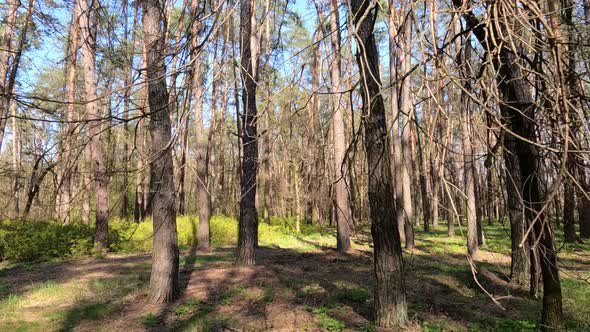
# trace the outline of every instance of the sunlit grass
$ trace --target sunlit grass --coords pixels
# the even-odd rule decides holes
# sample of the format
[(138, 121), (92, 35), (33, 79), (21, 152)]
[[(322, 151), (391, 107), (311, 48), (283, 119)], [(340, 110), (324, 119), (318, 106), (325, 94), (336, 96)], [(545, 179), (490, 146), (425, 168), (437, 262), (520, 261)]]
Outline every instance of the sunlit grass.
[[(353, 311), (370, 318), (372, 309), (372, 269), (368, 260), (351, 260), (346, 267), (353, 271), (367, 276), (364, 283), (335, 278), (326, 283), (304, 279), (287, 274), (278, 275), (271, 283), (260, 285), (232, 284), (220, 290), (218, 303), (214, 304), (191, 298), (171, 307), (170, 313), (174, 318), (171, 328), (182, 331), (216, 331), (224, 327), (240, 327), (242, 323), (213, 310), (215, 306), (231, 306), (236, 302), (259, 303), (263, 305), (278, 301), (301, 304), (314, 319), (309, 325), (310, 330), (339, 331), (347, 326), (341, 318)], [(118, 314), (130, 297), (147, 292), (150, 264), (143, 262), (122, 264), (123, 275), (49, 281), (29, 286), (21, 294), (11, 294), (10, 287), (0, 284), (0, 331), (37, 331), (70, 330), (85, 322), (95, 322), (102, 324)], [(456, 236), (447, 237), (446, 223), (442, 223), (428, 234), (416, 226), (416, 250), (403, 252), (407, 270), (435, 283), (438, 298), (456, 297), (465, 301), (490, 301), (474, 282), (466, 258), (466, 231), (456, 227)], [(423, 303), (410, 298), (410, 312), (418, 321), (424, 331), (534, 331), (539, 321), (540, 301), (521, 297), (509, 309), (518, 313), (518, 318), (481, 314), (476, 307), (462, 303), (452, 310), (468, 319), (460, 322), (452, 318), (423, 319), (421, 314), (432, 310), (432, 303)], [(587, 269), (590, 244), (562, 244), (561, 233), (557, 232), (566, 324), (567, 331), (590, 331), (590, 273)], [(288, 249), (293, 251), (318, 253), (327, 248), (335, 248), (336, 240), (333, 229), (322, 229), (306, 226), (299, 235), (287, 222), (275, 220), (275, 224), (260, 224), (259, 237), (261, 247)], [(220, 249), (207, 254), (193, 252), (190, 248), (195, 245), (191, 227), (199, 225), (195, 217), (181, 217), (178, 222), (180, 243), (185, 249), (180, 261), (182, 268), (205, 268), (211, 265), (231, 265), (236, 259), (231, 249)], [(507, 257), (510, 251), (509, 224), (495, 221), (491, 226), (485, 223), (486, 244), (480, 250)], [(237, 238), (237, 221), (224, 217), (213, 217), (212, 226), (212, 243), (216, 246), (233, 246)], [(134, 252), (148, 250), (152, 239), (143, 239), (151, 233), (147, 220), (131, 233), (120, 250)], [(164, 327), (160, 311), (136, 318), (136, 323), (148, 329)], [(478, 271), (502, 269), (509, 272), (509, 259), (493, 263), (477, 262)], [(363, 250), (371, 250), (370, 244), (360, 239), (353, 247)], [(40, 269), (34, 264), (24, 264), (21, 271), (34, 271)], [(371, 331), (370, 325), (363, 326), (354, 330)]]

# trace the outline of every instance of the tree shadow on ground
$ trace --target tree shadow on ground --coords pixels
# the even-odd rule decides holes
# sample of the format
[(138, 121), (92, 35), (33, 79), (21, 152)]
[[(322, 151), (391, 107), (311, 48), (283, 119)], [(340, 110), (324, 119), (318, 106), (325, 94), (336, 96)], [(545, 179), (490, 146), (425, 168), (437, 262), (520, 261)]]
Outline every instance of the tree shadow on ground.
[[(257, 265), (253, 267), (232, 266), (234, 248), (224, 248), (208, 253), (200, 253), (193, 250), (183, 253), (180, 280), (181, 293), (177, 301), (158, 307), (155, 321), (142, 327), (151, 330), (164, 330), (181, 331), (196, 328), (215, 331), (247, 326), (265, 330), (279, 329), (282, 320), (294, 325), (290, 329), (297, 329), (308, 323), (321, 325), (331, 323), (330, 319), (335, 319), (351, 330), (359, 330), (372, 321), (373, 293), (374, 284), (371, 253), (362, 251), (346, 254), (324, 249), (319, 252), (299, 252), (295, 250), (262, 247), (257, 250)], [(406, 280), (410, 317), (416, 320), (446, 322), (477, 330), (519, 331), (535, 327), (540, 311), (540, 302), (510, 289), (501, 265), (477, 261), (478, 281), (507, 311), (499, 307), (484, 293), (475, 281), (464, 255), (451, 253), (427, 253), (406, 258)], [(103, 322), (108, 325), (110, 320), (142, 321), (142, 317), (127, 308), (147, 300), (144, 294), (129, 298), (131, 293), (147, 285), (145, 277), (106, 298), (78, 303), (64, 313), (60, 330), (70, 331), (86, 321), (97, 321), (96, 327)], [(65, 280), (100, 271), (125, 276), (136, 272), (131, 264), (149, 270), (149, 257), (141, 255), (137, 258), (109, 258), (78, 270), (60, 263), (59, 268), (69, 271), (69, 275), (60, 275)], [(588, 327), (587, 323), (570, 319), (568, 326)], [(56, 280), (50, 275), (48, 279), (40, 279), (41, 271), (28, 271), (39, 275), (39, 281)], [(296, 318), (284, 318), (296, 311)]]

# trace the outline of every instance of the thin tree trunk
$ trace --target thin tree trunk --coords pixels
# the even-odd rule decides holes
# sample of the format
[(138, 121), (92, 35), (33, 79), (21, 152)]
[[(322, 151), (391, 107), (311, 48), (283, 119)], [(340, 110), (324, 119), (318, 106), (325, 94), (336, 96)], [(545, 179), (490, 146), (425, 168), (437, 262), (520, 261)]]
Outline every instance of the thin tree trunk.
[(405, 247), (412, 250), (415, 246), (414, 242), (413, 215), (411, 185), (410, 175), (413, 171), (410, 149), (410, 120), (412, 116), (413, 108), (412, 101), (410, 96), (411, 90), (411, 76), (408, 75), (411, 69), (411, 59), (410, 55), (411, 51), (412, 30), (411, 17), (413, 15), (411, 7), (406, 7), (407, 13), (403, 14), (408, 19), (404, 22), (403, 29), (403, 43), (400, 43), (402, 50), (400, 57), (401, 67), (404, 77), (401, 87), (400, 101), (400, 105), (402, 121), (402, 134), (401, 147), (402, 158), (399, 165), (401, 169), (401, 178), (396, 179), (396, 182), (402, 181), (402, 193), (403, 197), (402, 202), (404, 218)]
[(352, 222), (352, 213), (345, 179), (349, 171), (345, 162), (346, 144), (345, 126), (343, 116), (343, 99), (341, 79), (341, 58), (340, 41), (339, 5), (337, 0), (330, 0), (330, 21), (332, 53), (331, 64), (332, 97), (333, 107), (333, 116), (332, 120), (333, 126), (334, 154), (334, 168), (335, 212), (337, 231), (337, 251), (346, 252), (351, 249), (350, 235)]
[(3, 32), (2, 37), (0, 40), (0, 150), (2, 147), (7, 116), (7, 109), (10, 99), (10, 94), (12, 91), (6, 79), (10, 69), (10, 62), (12, 46), (12, 40), (16, 26), (16, 24), (20, 0), (8, 0), (8, 7), (6, 21), (3, 27)]
[(210, 201), (208, 185), (207, 137), (204, 131), (203, 106), (204, 95), (201, 62), (201, 53), (199, 48), (200, 23), (199, 14), (200, 8), (198, 0), (191, 0), (191, 7), (192, 20), (191, 31), (191, 42), (193, 67), (192, 78), (192, 93), (194, 100), (194, 107), (196, 123), (196, 148), (195, 153), (196, 157), (197, 199), (199, 220), (198, 235), (198, 248), (206, 250), (210, 247), (210, 232), (209, 228), (210, 208)]
[[(188, 144), (189, 128), (189, 118), (188, 114), (183, 117), (182, 124), (183, 128), (181, 134), (181, 153), (180, 162), (178, 166), (179, 170), (178, 169), (179, 174), (178, 176), (179, 180), (178, 189), (178, 214), (183, 216), (186, 212), (186, 202), (185, 183), (187, 163)], [(182, 112), (183, 114), (185, 112), (186, 106), (191, 97), (191, 93), (187, 93), (187, 100), (183, 103)]]
[(430, 196), (431, 189), (430, 185), (431, 183), (428, 179), (428, 171), (427, 162), (424, 157), (426, 153), (420, 137), (420, 129), (416, 117), (414, 119), (415, 134), (417, 149), (419, 160), (419, 178), (421, 194), (423, 215), (423, 226), (425, 232), (430, 232), (431, 216), (430, 211), (431, 213)]
[[(133, 82), (133, 61), (135, 46), (135, 33), (138, 15), (137, 5), (135, 5), (134, 15), (132, 28), (130, 33), (128, 30), (127, 14), (128, 6), (128, 0), (124, 1), (125, 32), (124, 32), (126, 44), (126, 64), (127, 68), (124, 83), (125, 86), (123, 100), (123, 157), (122, 184), (122, 192), (121, 203), (119, 213), (120, 218), (127, 220), (129, 216), (129, 176), (129, 168), (131, 160), (129, 153), (129, 124), (128, 124), (130, 108), (130, 100), (131, 86)], [(129, 40), (129, 35), (131, 33), (131, 37)]]
[(71, 189), (72, 170), (74, 166), (72, 162), (73, 149), (74, 131), (73, 123), (75, 110), (76, 84), (78, 37), (78, 5), (74, 3), (71, 26), (69, 47), (70, 53), (70, 58), (67, 82), (68, 89), (66, 113), (66, 121), (64, 134), (63, 165), (61, 180), (59, 184), (58, 201), (60, 205), (58, 208), (58, 218), (65, 224), (69, 223), (70, 217), (72, 196)]
[[(463, 171), (466, 202), (466, 207), (465, 211), (467, 227), (467, 247), (469, 255), (476, 258), (479, 249), (477, 225), (474, 168), (474, 149), (472, 139), (472, 133), (469, 126), (471, 114), (471, 104), (466, 92), (471, 90), (471, 70), (469, 61), (471, 57), (471, 48), (470, 41), (466, 40), (463, 44), (463, 51), (457, 56), (460, 60), (459, 64), (462, 78), (462, 87), (460, 96), (462, 112), (460, 129), (462, 143), (464, 171)], [(457, 44), (456, 51), (461, 50), (461, 46)], [(461, 39), (457, 38), (455, 43), (461, 43)]]
[(402, 242), (406, 242), (405, 225), (404, 200), (404, 191), (403, 175), (405, 171), (405, 165), (402, 154), (402, 144), (399, 130), (403, 115), (400, 109), (400, 105), (404, 108), (403, 104), (399, 100), (399, 95), (402, 88), (398, 82), (400, 66), (399, 65), (402, 55), (405, 49), (401, 49), (397, 44), (399, 20), (396, 14), (397, 10), (394, 5), (393, 0), (389, 0), (389, 24), (388, 28), (389, 36), (389, 50), (391, 95), (392, 139), (391, 143), (393, 152), (393, 161), (391, 164), (395, 181), (394, 190), (394, 196), (396, 208), (396, 219), (399, 235)]
[[(271, 194), (271, 180), (272, 176), (271, 171), (271, 141), (272, 129), (270, 125), (271, 109), (271, 103), (270, 78), (264, 79), (264, 90), (265, 98), (263, 114), (264, 118), (265, 133), (263, 140), (263, 147), (264, 151), (263, 160), (263, 177), (262, 181), (263, 185), (263, 218), (265, 223), (270, 224)], [(266, 72), (269, 67), (271, 47), (270, 17), (266, 17), (264, 26), (265, 30), (265, 52), (264, 56), (265, 60), (264, 67), (266, 76), (271, 74)], [(270, 0), (265, 0), (265, 16), (270, 15)]]
[(89, 24), (94, 8), (89, 8), (87, 0), (78, 0), (80, 17), (79, 21), (80, 27), (80, 32), (82, 43), (81, 48), (85, 88), (87, 120), (89, 123), (88, 135), (90, 142), (90, 156), (91, 156), (95, 190), (95, 222), (94, 245), (97, 252), (103, 252), (108, 250), (108, 185), (109, 179), (102, 150), (101, 129), (101, 120), (100, 104), (97, 95), (97, 86), (95, 74), (95, 67), (94, 38), (91, 34), (92, 27)]
[(14, 219), (19, 219), (20, 215), (20, 188), (21, 154), (21, 145), (19, 132), (16, 123), (16, 103), (12, 101), (11, 105), (11, 109), (12, 117), (11, 121), (12, 129), (12, 157), (13, 179), (14, 201)]

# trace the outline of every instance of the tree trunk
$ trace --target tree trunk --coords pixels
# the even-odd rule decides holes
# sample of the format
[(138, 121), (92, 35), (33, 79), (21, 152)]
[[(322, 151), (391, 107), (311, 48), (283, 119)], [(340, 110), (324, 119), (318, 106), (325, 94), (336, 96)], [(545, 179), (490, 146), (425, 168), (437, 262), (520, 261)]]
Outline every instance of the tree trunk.
[(410, 120), (412, 116), (413, 108), (412, 101), (410, 96), (411, 88), (411, 76), (409, 76), (411, 68), (411, 52), (412, 26), (410, 17), (413, 15), (411, 7), (406, 6), (406, 12), (403, 17), (408, 18), (403, 25), (403, 42), (401, 43), (401, 50), (400, 59), (402, 72), (405, 77), (401, 83), (400, 104), (402, 123), (402, 133), (401, 148), (402, 158), (399, 165), (401, 169), (401, 178), (396, 179), (396, 182), (402, 181), (402, 203), (404, 219), (403, 218), (405, 237), (405, 247), (412, 250), (415, 246), (414, 241), (414, 232), (412, 220), (413, 218), (412, 195), (410, 186), (411, 184), (410, 175), (413, 171), (410, 149)]
[(400, 61), (405, 50), (397, 46), (396, 38), (398, 38), (399, 28), (399, 19), (396, 14), (397, 10), (395, 9), (393, 0), (389, 0), (389, 24), (388, 28), (389, 36), (389, 49), (391, 97), (391, 109), (392, 125), (391, 142), (393, 153), (393, 161), (390, 166), (393, 170), (393, 178), (395, 179), (394, 194), (393, 198), (396, 206), (396, 219), (399, 235), (402, 242), (406, 242), (405, 225), (404, 200), (404, 184), (402, 180), (404, 172), (406, 172), (402, 154), (402, 144), (399, 130), (403, 115), (400, 109), (400, 105), (404, 106), (399, 99), (400, 91), (403, 87), (398, 83), (400, 67)]
[(334, 195), (335, 214), (337, 233), (337, 251), (346, 252), (351, 249), (350, 235), (352, 222), (352, 213), (349, 200), (346, 182), (347, 174), (348, 170), (345, 162), (346, 146), (345, 126), (343, 116), (343, 97), (341, 79), (340, 28), (339, 17), (339, 5), (337, 0), (330, 0), (330, 21), (332, 53), (331, 61), (331, 71), (333, 114), (332, 120), (334, 148)]
[[(460, 96), (462, 108), (460, 126), (462, 144), (464, 169), (463, 173), (466, 199), (466, 207), (465, 211), (467, 228), (467, 246), (468, 252), (472, 257), (476, 257), (479, 249), (478, 234), (475, 185), (474, 170), (474, 151), (473, 143), (471, 139), (472, 133), (469, 126), (471, 114), (471, 104), (466, 92), (471, 91), (471, 72), (470, 68), (471, 48), (470, 41), (466, 40), (463, 44), (463, 52), (458, 55), (460, 70), (462, 78), (462, 87)], [(456, 49), (458, 53), (462, 46), (457, 45)], [(455, 43), (461, 43), (461, 39), (457, 38)]]
[(182, 129), (180, 134), (181, 138), (181, 152), (180, 161), (178, 165), (178, 183), (177, 187), (178, 197), (178, 215), (185, 215), (186, 211), (186, 193), (185, 184), (187, 164), (188, 144), (189, 128), (189, 124), (190, 118), (185, 112), (187, 106), (192, 98), (190, 91), (187, 91), (186, 95), (186, 99), (183, 103), (180, 113), (186, 115), (182, 117), (181, 123)]
[(374, 311), (376, 326), (383, 328), (391, 328), (404, 325), (407, 319), (407, 306), (406, 302), (401, 243), (396, 224), (396, 206), (390, 202), (393, 195), (393, 185), (390, 170), (389, 144), (387, 133), (384, 102), (382, 98), (377, 49), (373, 33), (377, 10), (376, 6), (369, 8), (369, 1), (359, 0), (351, 0), (351, 7), (357, 42), (360, 46), (356, 58), (360, 69), (363, 106), (364, 126), (364, 139), (367, 158), (369, 179), (368, 190), (371, 226), (371, 230), (374, 246), (374, 270), (376, 281), (374, 294), (375, 298)]
[[(514, 144), (507, 146), (507, 152), (517, 157), (521, 179), (526, 179), (519, 190), (526, 208), (526, 219), (532, 225), (540, 254), (540, 264), (544, 288), (543, 298), (542, 325), (544, 330), (561, 329), (563, 324), (562, 293), (552, 230), (542, 211), (543, 200), (541, 196), (538, 165), (539, 151), (535, 143), (537, 139), (535, 131), (535, 113), (537, 109), (530, 92), (530, 87), (522, 70), (516, 54), (497, 40), (493, 40), (491, 36), (502, 36), (494, 30), (495, 26), (482, 25), (470, 10), (462, 13), (464, 19), (484, 48), (500, 46), (497, 57), (493, 57), (491, 63), (498, 74), (496, 78), (501, 100), (500, 109), (504, 125), (511, 131), (505, 133), (506, 139), (510, 138), (514, 139)], [(453, 0), (454, 6), (461, 9), (464, 3), (460, 0)], [(491, 8), (492, 15), (498, 15), (502, 17), (503, 13)], [(509, 169), (510, 163), (507, 163), (507, 171), (514, 173), (514, 169)]]
[(4, 24), (2, 37), (0, 40), (0, 148), (1, 150), (5, 132), (6, 120), (8, 117), (8, 107), (12, 90), (7, 82), (6, 78), (10, 68), (10, 62), (12, 46), (12, 38), (16, 29), (16, 24), (20, 0), (8, 0), (8, 8), (7, 12), (6, 23)]
[(80, 32), (82, 43), (81, 48), (83, 67), (86, 102), (87, 121), (89, 122), (88, 136), (90, 141), (90, 156), (91, 156), (95, 190), (95, 222), (94, 244), (96, 252), (103, 252), (108, 250), (108, 185), (109, 179), (102, 150), (101, 129), (102, 116), (100, 110), (100, 104), (97, 95), (97, 84), (95, 74), (95, 64), (94, 37), (91, 33), (92, 28), (89, 24), (92, 15), (94, 15), (94, 8), (89, 7), (87, 0), (78, 0), (80, 17), (79, 21), (80, 27)]
[[(270, 125), (270, 120), (272, 107), (271, 104), (270, 77), (264, 80), (264, 108), (263, 112), (265, 131), (263, 139), (263, 156), (262, 160), (263, 166), (262, 178), (263, 190), (263, 218), (265, 223), (270, 224), (271, 194), (271, 180), (272, 176), (271, 171), (271, 141), (272, 129)], [(271, 45), (270, 23), (271, 19), (266, 16), (270, 15), (270, 0), (265, 0), (265, 7), (264, 11), (265, 15), (264, 30), (264, 75), (271, 75), (270, 71), (266, 72), (269, 68)]]
[(255, 6), (255, 0), (243, 0), (241, 4), (240, 18), (241, 38), (240, 42), (241, 48), (241, 72), (243, 88), (242, 100), (244, 113), (240, 119), (242, 124), (240, 132), (243, 155), (241, 165), (240, 185), (241, 189), (237, 264), (242, 265), (255, 265), (255, 248), (257, 244), (258, 222), (258, 214), (256, 206), (256, 195), (258, 168), (258, 147), (256, 98), (258, 57), (258, 43), (255, 30), (256, 26)]
[(20, 137), (16, 123), (16, 103), (12, 101), (11, 105), (11, 109), (12, 117), (11, 121), (12, 129), (12, 157), (13, 179), (14, 201), (14, 219), (20, 219), (20, 192), (21, 150), (21, 144)]
[(426, 153), (420, 137), (420, 130), (416, 116), (414, 120), (417, 151), (419, 159), (419, 175), (423, 216), (423, 226), (425, 232), (430, 232), (431, 216), (430, 194), (431, 190), (430, 186), (431, 182), (429, 181), (427, 172), (428, 172), (427, 162), (424, 157)]
[[(122, 190), (121, 203), (119, 213), (120, 218), (127, 220), (129, 216), (129, 172), (129, 168), (131, 160), (129, 153), (129, 141), (130, 137), (128, 120), (129, 121), (131, 86), (133, 83), (133, 61), (135, 46), (135, 30), (136, 30), (138, 14), (137, 5), (135, 5), (133, 25), (130, 33), (128, 30), (127, 14), (128, 4), (127, 0), (125, 0), (124, 3), (125, 33), (124, 31), (126, 50), (126, 64), (127, 68), (124, 83), (123, 110), (123, 161), (122, 182)], [(131, 32), (131, 38), (128, 36)]]
[(204, 124), (203, 103), (204, 97), (202, 72), (201, 63), (201, 52), (199, 48), (200, 24), (200, 20), (199, 16), (200, 8), (198, 0), (192, 0), (191, 5), (192, 21), (191, 30), (192, 38), (191, 42), (193, 67), (192, 78), (192, 93), (194, 100), (194, 107), (196, 123), (196, 148), (195, 153), (196, 157), (197, 199), (199, 220), (198, 235), (198, 249), (209, 249), (210, 243), (210, 232), (209, 228), (210, 208), (210, 199), (208, 187), (208, 169), (207, 146), (207, 137), (204, 130)]
[(177, 294), (178, 286), (179, 256), (177, 242), (176, 217), (174, 193), (174, 181), (171, 140), (171, 127), (165, 78), (166, 72), (164, 53), (165, 45), (161, 28), (163, 7), (159, 0), (143, 0), (143, 29), (145, 49), (147, 50), (147, 59), (146, 63), (148, 86), (148, 99), (151, 112), (149, 116), (150, 121), (149, 126), (152, 148), (150, 188), (153, 198), (153, 227), (154, 231), (153, 240), (152, 267), (150, 282), (150, 300), (155, 303), (169, 302), (174, 300)]
[(59, 220), (65, 224), (69, 224), (70, 216), (72, 196), (71, 190), (72, 170), (73, 166), (72, 161), (73, 149), (75, 145), (73, 141), (75, 139), (73, 131), (74, 129), (73, 125), (76, 90), (76, 76), (78, 41), (78, 6), (74, 3), (69, 40), (69, 69), (67, 72), (67, 84), (68, 90), (67, 95), (66, 120), (65, 126), (63, 141), (63, 163), (61, 173), (61, 178), (58, 184), (57, 208)]

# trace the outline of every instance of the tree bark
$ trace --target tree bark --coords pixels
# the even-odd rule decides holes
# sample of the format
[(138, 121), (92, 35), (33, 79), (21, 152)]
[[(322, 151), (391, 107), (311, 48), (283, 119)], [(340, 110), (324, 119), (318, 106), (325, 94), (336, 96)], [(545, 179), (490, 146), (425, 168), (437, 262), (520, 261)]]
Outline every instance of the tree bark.
[(374, 272), (376, 280), (374, 295), (375, 299), (374, 312), (376, 326), (383, 328), (391, 328), (395, 326), (403, 326), (407, 319), (407, 309), (401, 243), (395, 217), (396, 211), (395, 203), (391, 205), (394, 190), (390, 171), (389, 143), (387, 133), (384, 102), (382, 98), (377, 49), (373, 33), (377, 10), (377, 6), (368, 7), (371, 2), (362, 0), (351, 0), (351, 7), (352, 18), (356, 32), (356, 38), (359, 48), (356, 57), (360, 69), (361, 81), (361, 91), (363, 103), (362, 111), (365, 118), (364, 129), (364, 139), (368, 165), (369, 182), (368, 189), (370, 212), (371, 230), (374, 246)]
[(258, 214), (256, 206), (256, 197), (258, 166), (257, 108), (256, 103), (257, 74), (258, 60), (258, 43), (255, 30), (255, 0), (242, 0), (240, 14), (241, 41), (241, 72), (243, 88), (242, 102), (244, 112), (240, 120), (242, 124), (240, 132), (243, 155), (240, 170), (241, 170), (240, 185), (241, 189), (237, 264), (242, 265), (255, 265), (255, 248), (257, 244), (258, 222)]
[(179, 257), (177, 242), (174, 178), (173, 169), (171, 127), (165, 78), (166, 74), (165, 60), (164, 56), (165, 45), (161, 28), (163, 7), (159, 0), (143, 0), (143, 29), (145, 49), (147, 50), (147, 60), (148, 100), (150, 108), (149, 119), (149, 130), (152, 144), (150, 178), (150, 191), (153, 197), (153, 247), (149, 297), (151, 302), (158, 303), (173, 301), (177, 295), (178, 285)]
[(102, 150), (101, 127), (101, 122), (102, 118), (100, 110), (100, 104), (97, 95), (97, 84), (95, 74), (95, 62), (94, 37), (91, 33), (92, 28), (89, 24), (91, 16), (94, 12), (94, 8), (89, 7), (87, 0), (78, 0), (80, 19), (79, 17), (80, 33), (82, 43), (81, 48), (86, 100), (86, 109), (87, 117), (86, 119), (89, 123), (88, 136), (90, 143), (90, 151), (95, 189), (95, 223), (94, 244), (96, 252), (103, 252), (108, 250), (108, 185), (109, 179)]
[[(123, 160), (122, 183), (122, 190), (121, 203), (119, 213), (120, 218), (127, 220), (129, 216), (129, 175), (129, 168), (131, 160), (129, 153), (129, 141), (130, 137), (129, 132), (129, 115), (130, 109), (131, 87), (133, 83), (133, 62), (135, 46), (135, 33), (138, 15), (137, 4), (135, 6), (133, 21), (131, 32), (128, 30), (128, 17), (127, 13), (128, 7), (128, 1), (126, 0), (123, 2), (125, 22), (125, 26), (124, 30), (126, 51), (125, 57), (127, 69), (124, 80), (123, 111)], [(131, 37), (128, 36), (131, 33)]]
[[(514, 144), (506, 146), (507, 152), (517, 157), (521, 179), (526, 179), (518, 190), (522, 197), (527, 221), (531, 223), (540, 253), (540, 264), (543, 282), (543, 307), (541, 324), (544, 330), (561, 329), (563, 324), (562, 294), (553, 235), (550, 224), (545, 218), (542, 208), (543, 202), (541, 195), (539, 179), (539, 151), (535, 143), (537, 139), (535, 131), (535, 113), (537, 109), (531, 95), (528, 83), (515, 53), (497, 40), (493, 40), (494, 36), (502, 36), (493, 30), (496, 26), (482, 25), (472, 12), (463, 10), (462, 14), (464, 19), (484, 48), (492, 48), (502, 45), (497, 49), (498, 55), (493, 57), (491, 63), (498, 74), (496, 78), (501, 101), (500, 108), (503, 122), (510, 132), (505, 132), (506, 136), (514, 138)], [(491, 8), (493, 19), (510, 19), (502, 16), (504, 14)], [(454, 6), (460, 9), (464, 9), (462, 0), (453, 0)], [(510, 172), (514, 174), (514, 169), (510, 169), (509, 161), (506, 166)]]
[(5, 131), (6, 121), (8, 113), (7, 108), (9, 103), (12, 90), (5, 79), (10, 69), (10, 58), (12, 47), (12, 38), (16, 29), (16, 24), (20, 0), (9, 0), (6, 21), (0, 41), (0, 150), (2, 147)]
[(331, 61), (331, 72), (333, 113), (332, 123), (334, 150), (334, 202), (337, 233), (337, 251), (346, 252), (351, 249), (350, 235), (352, 222), (352, 213), (349, 200), (346, 179), (348, 170), (345, 162), (346, 146), (345, 126), (343, 116), (343, 99), (341, 79), (340, 29), (339, 16), (339, 5), (337, 0), (330, 0), (330, 21), (332, 53)]
[(411, 7), (405, 5), (407, 13), (403, 14), (407, 18), (403, 25), (403, 42), (399, 44), (402, 50), (400, 58), (402, 72), (405, 77), (401, 83), (400, 104), (402, 124), (402, 134), (401, 147), (402, 158), (399, 165), (401, 169), (401, 178), (396, 179), (397, 182), (402, 181), (402, 196), (403, 218), (405, 238), (405, 247), (412, 250), (415, 246), (414, 239), (414, 232), (412, 220), (414, 216), (413, 213), (411, 185), (410, 175), (413, 171), (410, 149), (410, 120), (412, 116), (413, 106), (410, 94), (411, 92), (411, 78), (410, 74), (411, 66), (411, 47), (412, 31), (411, 16), (413, 15)]
[[(458, 56), (461, 75), (462, 87), (460, 95), (462, 111), (460, 130), (462, 143), (464, 172), (463, 171), (466, 200), (466, 207), (465, 211), (467, 228), (467, 247), (469, 255), (476, 257), (479, 249), (478, 234), (475, 185), (474, 170), (474, 149), (472, 139), (471, 141), (472, 133), (470, 128), (471, 104), (466, 92), (471, 91), (471, 82), (470, 84), (471, 74), (470, 66), (471, 48), (470, 41), (466, 40), (462, 46), (462, 51)], [(457, 45), (456, 50), (460, 53), (461, 46)], [(461, 39), (457, 38), (455, 43), (461, 43)]]
[(20, 192), (21, 150), (21, 144), (20, 137), (16, 122), (16, 103), (12, 101), (11, 105), (11, 109), (12, 117), (11, 121), (12, 129), (12, 157), (13, 179), (14, 201), (14, 219), (20, 219)]
[(196, 158), (196, 176), (197, 198), (199, 222), (198, 233), (198, 249), (209, 249), (210, 243), (210, 231), (209, 227), (210, 209), (210, 199), (208, 187), (209, 180), (208, 175), (207, 138), (204, 127), (203, 101), (204, 97), (202, 72), (201, 63), (201, 52), (199, 48), (200, 22), (199, 13), (200, 11), (199, 0), (191, 0), (191, 7), (192, 20), (191, 29), (191, 46), (193, 66), (192, 79), (192, 93), (194, 101), (194, 107), (196, 123), (196, 148), (195, 152)]

